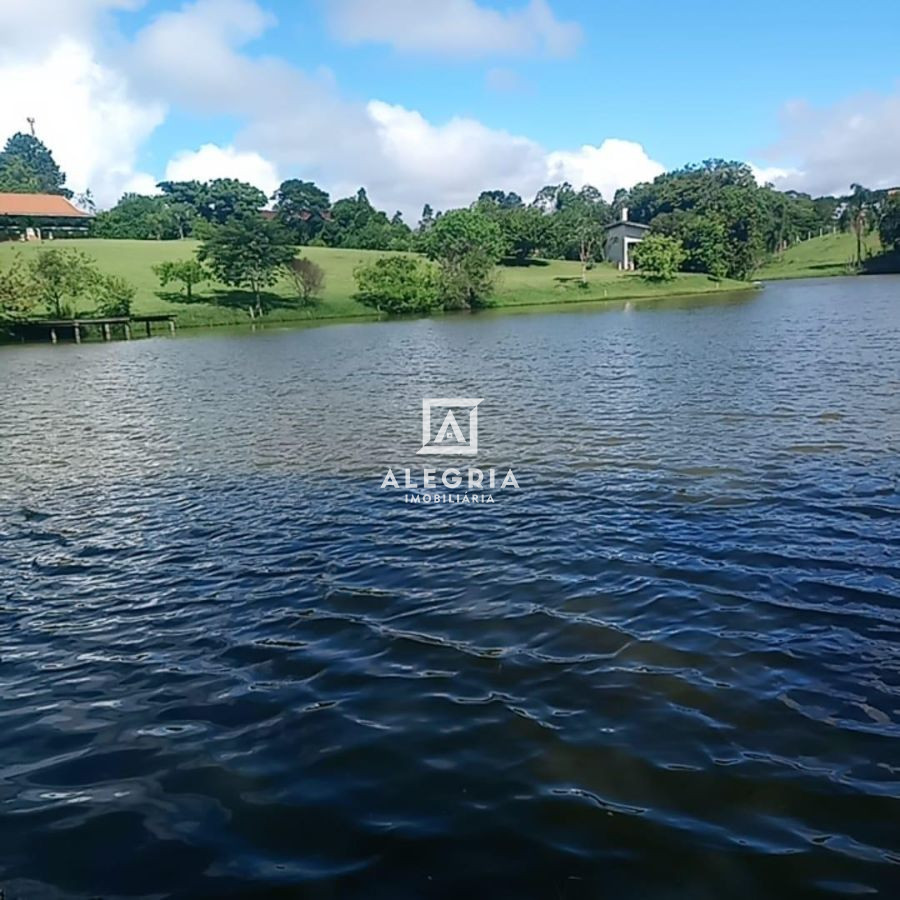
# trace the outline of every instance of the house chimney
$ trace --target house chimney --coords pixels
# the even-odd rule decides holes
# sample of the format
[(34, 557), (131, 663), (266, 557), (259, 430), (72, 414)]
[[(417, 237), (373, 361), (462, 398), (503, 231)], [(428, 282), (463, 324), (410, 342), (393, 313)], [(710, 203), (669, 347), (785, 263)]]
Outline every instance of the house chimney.
[(621, 222), (628, 222), (628, 207), (623, 206), (621, 210)]

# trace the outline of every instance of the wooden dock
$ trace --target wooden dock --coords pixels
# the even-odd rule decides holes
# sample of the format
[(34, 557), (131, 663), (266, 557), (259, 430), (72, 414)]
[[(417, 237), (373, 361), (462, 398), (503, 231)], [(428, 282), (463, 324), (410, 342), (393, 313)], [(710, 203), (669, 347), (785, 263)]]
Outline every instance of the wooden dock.
[(96, 329), (104, 341), (112, 341), (114, 331), (122, 334), (125, 340), (131, 340), (137, 327), (143, 325), (147, 337), (151, 337), (154, 324), (167, 323), (169, 333), (174, 334), (176, 330), (176, 314), (157, 314), (120, 317), (108, 317), (64, 319), (34, 319), (15, 322), (10, 326), (13, 333), (23, 341), (49, 339), (52, 344), (58, 343), (61, 336), (70, 337), (76, 344), (80, 344), (90, 329)]

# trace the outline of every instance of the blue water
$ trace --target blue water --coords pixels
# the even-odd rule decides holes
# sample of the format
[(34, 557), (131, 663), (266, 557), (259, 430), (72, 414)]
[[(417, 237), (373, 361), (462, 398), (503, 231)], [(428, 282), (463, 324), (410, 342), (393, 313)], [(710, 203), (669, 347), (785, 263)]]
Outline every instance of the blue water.
[[(0, 887), (12, 898), (212, 897), (785, 898), (900, 894), (900, 279), (882, 277), (777, 284), (751, 294), (543, 314), (478, 316), (75, 346), (0, 347)], [(421, 400), (441, 396), (481, 397), (478, 467), (513, 468), (520, 488), (494, 492), (494, 504), (411, 504), (380, 485), (387, 468), (421, 470)]]

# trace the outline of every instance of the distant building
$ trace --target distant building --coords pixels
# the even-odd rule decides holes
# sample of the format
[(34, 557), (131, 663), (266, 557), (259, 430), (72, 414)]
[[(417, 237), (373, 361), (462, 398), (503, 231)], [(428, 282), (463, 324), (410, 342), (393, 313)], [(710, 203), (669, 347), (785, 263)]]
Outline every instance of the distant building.
[(900, 186), (888, 188), (886, 193), (889, 197), (891, 196), (900, 195)]
[(74, 206), (66, 198), (59, 195), (26, 193), (0, 193), (0, 239), (31, 240), (51, 239), (55, 237), (77, 237), (86, 235), (92, 217)]
[(620, 220), (608, 226), (606, 230), (605, 259), (617, 265), (620, 270), (629, 270), (634, 268), (632, 253), (633, 247), (642, 241), (649, 230), (649, 226), (629, 221), (627, 207), (623, 207)]

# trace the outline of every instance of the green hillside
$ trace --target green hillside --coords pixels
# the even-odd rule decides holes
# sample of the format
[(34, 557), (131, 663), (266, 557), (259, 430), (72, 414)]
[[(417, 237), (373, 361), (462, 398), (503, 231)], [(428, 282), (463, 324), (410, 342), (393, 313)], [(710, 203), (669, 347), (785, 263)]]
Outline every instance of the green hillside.
[[(856, 236), (850, 232), (824, 235), (794, 245), (784, 252), (776, 256), (756, 274), (760, 280), (808, 277), (817, 277), (849, 274), (853, 272), (856, 255)], [(865, 237), (863, 243), (863, 256), (878, 254), (882, 249), (876, 233)]]
[[(162, 261), (188, 258), (196, 251), (196, 242), (190, 240), (169, 242), (88, 239), (73, 241), (56, 240), (51, 246), (77, 248), (95, 259), (101, 271), (122, 276), (138, 289), (134, 313), (177, 312), (180, 326), (222, 325), (247, 322), (251, 296), (212, 282), (199, 287), (191, 304), (170, 289), (162, 293), (151, 267)], [(605, 264), (590, 271), (588, 289), (580, 287), (580, 263), (554, 260), (518, 267), (499, 267), (494, 303), (499, 306), (530, 305), (597, 300), (653, 297), (747, 288), (746, 283), (724, 280), (719, 283), (704, 275), (680, 275), (673, 283), (649, 284), (632, 273), (622, 273)], [(273, 308), (266, 318), (271, 321), (368, 316), (373, 312), (351, 298), (356, 288), (352, 272), (357, 265), (381, 256), (383, 252), (306, 247), (301, 252), (324, 268), (326, 279), (320, 302), (312, 309), (299, 309), (285, 282), (274, 286), (271, 299)], [(0, 266), (6, 266), (17, 252), (26, 259), (49, 244), (0, 243)]]

